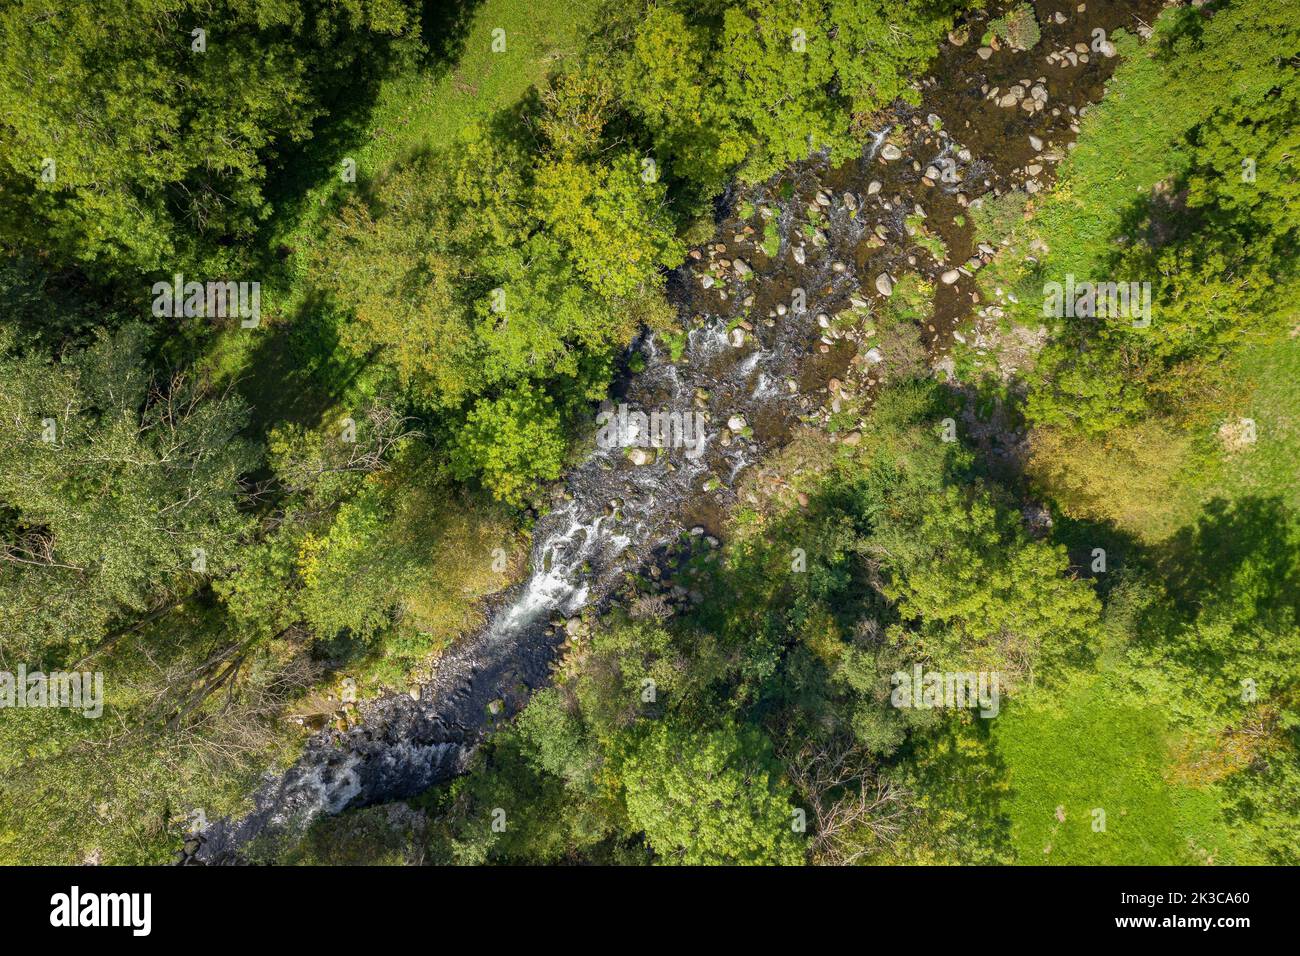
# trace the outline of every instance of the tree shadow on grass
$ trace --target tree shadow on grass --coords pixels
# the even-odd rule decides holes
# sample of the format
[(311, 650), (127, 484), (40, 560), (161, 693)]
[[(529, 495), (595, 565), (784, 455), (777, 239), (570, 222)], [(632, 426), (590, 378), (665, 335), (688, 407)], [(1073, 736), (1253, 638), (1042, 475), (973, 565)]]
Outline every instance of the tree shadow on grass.
[[(290, 251), (275, 244), (289, 230), (284, 227), (302, 221), (314, 193), (340, 178), (343, 160), (364, 146), (383, 81), (400, 71), (419, 69), (439, 76), (452, 68), (463, 52), (473, 17), (482, 0), (425, 2), (420, 19), (423, 50), (414, 49), (409, 42), (390, 39), (374, 40), (346, 68), (327, 75), (321, 82), (320, 101), (325, 113), (314, 124), (311, 138), (286, 149), (277, 171), (269, 177), (264, 191), (271, 211), (260, 247), (249, 252), (252, 265), (264, 279), (285, 279), (285, 259)], [(364, 170), (357, 170), (358, 181), (364, 177)]]
[(1209, 502), (1195, 523), (1180, 530), (1159, 550), (1158, 559), (1170, 594), (1182, 611), (1191, 614), (1202, 604), (1211, 601), (1248, 601), (1256, 620), (1300, 619), (1300, 515), (1280, 498), (1249, 496), (1232, 501), (1219, 497)]
[(237, 388), (252, 407), (249, 429), (258, 435), (264, 434), (273, 424), (285, 422), (312, 428), (320, 424), (325, 414), (347, 391), (368, 364), (366, 359), (353, 356), (339, 345), (337, 324), (340, 318), (328, 298), (318, 293), (311, 293), (288, 321), (269, 326), (262, 333), (249, 358), (244, 375), (237, 381)]

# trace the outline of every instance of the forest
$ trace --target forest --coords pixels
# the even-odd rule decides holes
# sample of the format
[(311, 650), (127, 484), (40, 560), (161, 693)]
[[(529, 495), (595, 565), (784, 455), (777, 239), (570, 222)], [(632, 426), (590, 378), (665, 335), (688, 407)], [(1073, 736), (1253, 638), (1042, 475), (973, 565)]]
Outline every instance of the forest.
[(11, 0), (0, 16), (0, 864), (603, 865), (1300, 865), (1300, 21), (1277, 0), (448, 0)]

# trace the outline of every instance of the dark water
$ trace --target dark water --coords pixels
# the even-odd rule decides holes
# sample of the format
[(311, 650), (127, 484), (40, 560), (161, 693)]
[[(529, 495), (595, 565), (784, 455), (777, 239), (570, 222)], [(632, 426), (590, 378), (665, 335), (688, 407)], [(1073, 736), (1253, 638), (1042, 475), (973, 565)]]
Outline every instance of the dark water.
[[(686, 331), (685, 349), (674, 364), (668, 343), (652, 336), (637, 344), (647, 363), (613, 399), (635, 409), (705, 414), (707, 443), (698, 458), (681, 448), (658, 449), (653, 463), (633, 465), (624, 448), (599, 448), (556, 489), (554, 507), (535, 526), (529, 580), (495, 600), (487, 625), (442, 656), (416, 699), (401, 693), (362, 704), (359, 726), (316, 733), (293, 768), (265, 782), (247, 818), (216, 821), (205, 830), (199, 860), (229, 863), (252, 837), (306, 824), (316, 815), (412, 796), (461, 772), (484, 734), (522, 708), (532, 690), (548, 684), (569, 617), (601, 605), (630, 573), (698, 524), (716, 535), (743, 470), (786, 441), (801, 418), (827, 404), (829, 380), (846, 375), (851, 359), (872, 347), (859, 326), (832, 320), (858, 303), (864, 315), (879, 303), (876, 276), (920, 272), (936, 284), (935, 315), (924, 334), (933, 356), (947, 347), (954, 325), (972, 310), (973, 267), (948, 285), (939, 277), (978, 256), (965, 203), (1021, 185), (1031, 164), (1042, 165), (1037, 182), (1050, 183), (1053, 163), (1044, 154), (1064, 155), (1075, 108), (1099, 98), (1116, 61), (1095, 54), (1086, 62), (1060, 68), (1043, 57), (1067, 45), (1091, 42), (1091, 30), (1152, 21), (1158, 2), (1090, 2), (1082, 15), (1069, 3), (1039, 2), (1042, 41), (1030, 52), (997, 51), (985, 61), (975, 54), (985, 24), (976, 22), (963, 46), (945, 45), (926, 79), (920, 106), (895, 105), (857, 160), (832, 169), (822, 157), (798, 164), (768, 185), (730, 190), (715, 238), (669, 277), (669, 293)], [(1041, 78), (1048, 97), (1039, 111), (1000, 107), (983, 92)], [(907, 218), (918, 214), (949, 249), (944, 263), (935, 262), (907, 232)], [(760, 248), (764, 221), (759, 211), (741, 220), (739, 212), (769, 208), (781, 245), (771, 257)], [(887, 162), (881, 157), (889, 130), (902, 158)], [(718, 263), (738, 259), (753, 272), (744, 279)], [(950, 181), (922, 179), (929, 168), (950, 170)], [(814, 208), (824, 242), (804, 229)], [(712, 263), (718, 276), (707, 289), (701, 281)], [(793, 309), (796, 288), (807, 296), (803, 311)], [(743, 416), (743, 429), (731, 435), (728, 420)], [(1057, 11), (1069, 13), (1067, 24), (1053, 22)]]

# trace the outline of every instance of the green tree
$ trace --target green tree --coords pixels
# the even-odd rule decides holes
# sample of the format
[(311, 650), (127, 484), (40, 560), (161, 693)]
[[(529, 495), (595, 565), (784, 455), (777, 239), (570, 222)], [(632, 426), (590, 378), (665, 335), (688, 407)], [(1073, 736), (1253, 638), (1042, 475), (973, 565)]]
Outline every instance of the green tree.
[(634, 745), (620, 768), (628, 813), (633, 825), (645, 832), (647, 841), (664, 861), (687, 864), (769, 864), (792, 865), (802, 862), (803, 849), (792, 825), (795, 819), (790, 788), (773, 768), (768, 741), (753, 730), (692, 731), (664, 722), (655, 722)]
[[(0, 227), (8, 237), (36, 240), (62, 263), (78, 263), (97, 273), (129, 274), (184, 266), (203, 256), (215, 256), (218, 269), (233, 265), (218, 252), (219, 242), (251, 240), (268, 211), (264, 191), (268, 171), (289, 145), (306, 140), (324, 110), (322, 100), (344, 77), (383, 61), (384, 40), (418, 36), (416, 6), (402, 0), (282, 3), (275, 0), (224, 0), (214, 4), (180, 0), (113, 0), (90, 7), (80, 3), (24, 0), (0, 11), (0, 98), (6, 105), (0, 131), (0, 185), (6, 197)], [(194, 30), (206, 30), (200, 51)]]
[(1063, 547), (1027, 539), (1017, 516), (999, 512), (985, 497), (971, 499), (951, 486), (940, 495), (924, 498), (914, 519), (891, 523), (878, 535), (890, 572), (884, 590), (915, 629), (894, 629), (892, 638), (907, 644), (941, 668), (1002, 671), (1009, 682), (1031, 678), (1037, 668), (1057, 667), (1088, 652), (1094, 641), (1100, 606), (1089, 584), (1068, 575), (1069, 559)]
[(31, 661), (85, 652), (117, 620), (126, 620), (194, 592), (210, 577), (235, 565), (248, 519), (238, 511), (247, 496), (238, 479), (258, 460), (253, 445), (237, 436), (246, 421), (246, 407), (233, 395), (208, 395), (191, 376), (179, 372), (165, 378), (149, 373), (144, 328), (134, 324), (54, 363), (35, 351), (19, 357), (0, 349), (0, 413), (6, 425), (0, 435), (0, 501), (8, 514), (0, 560), (1, 602), (9, 636), (1, 650), (8, 659)]
[(497, 399), (481, 399), (470, 409), (463, 426), (456, 431), (451, 452), (451, 468), (458, 477), (465, 478), (481, 475), (484, 483), (496, 498), (511, 504), (520, 505), (537, 481), (557, 478), (560, 474), (566, 444), (558, 415), (550, 398), (536, 389), (519, 386)]

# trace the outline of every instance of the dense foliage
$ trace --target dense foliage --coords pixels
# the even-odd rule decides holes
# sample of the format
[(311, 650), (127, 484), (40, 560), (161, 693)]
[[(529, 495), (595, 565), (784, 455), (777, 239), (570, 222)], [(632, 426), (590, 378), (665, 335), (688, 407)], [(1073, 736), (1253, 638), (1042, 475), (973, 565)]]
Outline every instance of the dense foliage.
[[(886, 105), (918, 97), (917, 77), (962, 17), (1015, 50), (1038, 45), (1034, 5), (954, 0), (610, 0), (587, 12), (574, 49), (543, 51), (511, 96), (486, 95), (439, 135), (401, 140), (399, 117), (442, 110), (412, 93), (432, 81), (473, 88), (454, 66), (494, 40), (475, 4), (337, 1), (19, 0), (0, 12), (0, 671), (94, 670), (105, 675), (104, 720), (57, 708), (0, 709), (0, 862), (163, 862), (204, 819), (239, 812), (263, 771), (291, 761), (309, 731), (354, 720), (351, 693), (406, 692), (435, 656), (481, 621), (482, 598), (519, 579), (544, 488), (572, 463), (641, 332), (681, 341), (667, 273), (714, 234), (714, 201), (733, 183), (760, 184), (812, 155), (852, 158)], [(573, 621), (552, 682), (491, 736), (465, 775), (406, 804), (331, 817), (266, 852), (285, 862), (820, 864), (1296, 862), (1300, 823), (1300, 440), (1295, 429), (1300, 156), (1295, 20), (1269, 0), (1222, 0), (1161, 15), (1152, 38), (1114, 37), (1121, 64), (1048, 194), (1003, 196), (969, 215), (1002, 250), (988, 271), (1015, 292), (1007, 323), (1038, 327), (1044, 284), (1072, 276), (1152, 282), (1151, 323), (1052, 318), (1033, 369), (1004, 379), (940, 382), (923, 347), (936, 288), (902, 276), (877, 324), (888, 381), (841, 413), (866, 423), (851, 443), (803, 428), (768, 467), (779, 492), (754, 481), (726, 519), (725, 545), (684, 533), (657, 574), (629, 574), (612, 607)], [(173, 276), (261, 283), (261, 321), (152, 312), (148, 290)], [(916, 668), (998, 675), (1000, 696), (958, 710), (898, 703), (899, 679)], [(989, 396), (1024, 432), (1026, 458), (1009, 468), (969, 434)], [(526, 16), (571, 20), (579, 13), (540, 2)], [(691, 599), (669, 608), (662, 593), (676, 584)]]

